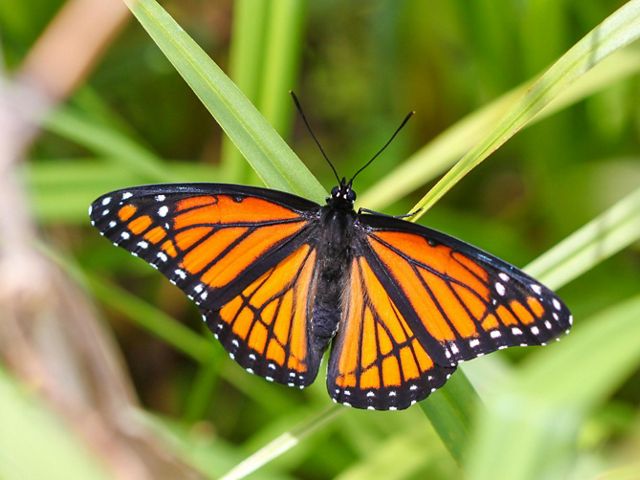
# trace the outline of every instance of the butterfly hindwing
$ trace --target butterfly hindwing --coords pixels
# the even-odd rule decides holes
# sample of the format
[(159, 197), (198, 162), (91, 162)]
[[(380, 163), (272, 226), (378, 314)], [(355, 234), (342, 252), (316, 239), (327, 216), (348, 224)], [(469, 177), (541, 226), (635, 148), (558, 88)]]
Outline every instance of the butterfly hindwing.
[(566, 332), (571, 326), (572, 318), (567, 308), (553, 292), (513, 266), (476, 248), (436, 231), (396, 219), (374, 215), (359, 215), (359, 221), (366, 226), (367, 233), (362, 249), (378, 275), (396, 287), (396, 300), (408, 323), (425, 345), (437, 364), (454, 366), (461, 361), (468, 360), (496, 350), (512, 346), (542, 345)]
[(385, 286), (374, 272), (366, 257), (361, 255), (354, 258), (349, 279), (346, 288), (343, 314), (331, 354), (327, 382), (329, 393), (335, 401), (349, 406), (381, 410), (391, 410), (404, 409), (422, 399), (443, 385), (456, 368), (436, 365), (427, 348), (416, 336), (414, 331)]
[(314, 281), (316, 266), (316, 251), (309, 244), (303, 244), (255, 280), (220, 308), (204, 312), (204, 317), (213, 333), (226, 347), (233, 359), (250, 372), (264, 377), (268, 380), (302, 388), (310, 384), (316, 377), (322, 353), (313, 348), (310, 329), (315, 292)]
[(160, 271), (187, 294), (199, 307), (207, 323), (229, 353), (245, 368), (268, 379), (297, 386), (308, 385), (316, 375), (319, 359), (307, 345), (308, 303), (313, 301), (310, 274), (315, 268), (315, 233), (318, 205), (298, 197), (266, 189), (215, 184), (181, 184), (136, 187), (107, 194), (99, 198), (92, 204), (90, 212), (92, 223), (115, 244), (142, 258)]

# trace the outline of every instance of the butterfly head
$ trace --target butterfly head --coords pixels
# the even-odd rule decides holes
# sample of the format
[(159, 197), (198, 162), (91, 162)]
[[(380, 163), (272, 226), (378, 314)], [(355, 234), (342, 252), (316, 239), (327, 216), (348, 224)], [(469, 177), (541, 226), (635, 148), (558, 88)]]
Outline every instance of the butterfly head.
[(334, 187), (331, 192), (331, 196), (326, 199), (328, 205), (337, 208), (351, 210), (356, 199), (356, 193), (352, 188), (352, 184), (343, 177), (338, 185)]

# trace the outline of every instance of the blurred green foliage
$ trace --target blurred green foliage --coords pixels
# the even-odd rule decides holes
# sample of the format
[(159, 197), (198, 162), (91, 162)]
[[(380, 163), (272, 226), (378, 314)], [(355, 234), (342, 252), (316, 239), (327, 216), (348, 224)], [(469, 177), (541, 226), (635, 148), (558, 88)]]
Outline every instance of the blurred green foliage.
[[(249, 375), (231, 361), (202, 328), (195, 308), (151, 268), (106, 242), (87, 226), (86, 209), (90, 201), (105, 191), (139, 183), (167, 181), (258, 182), (203, 105), (138, 23), (132, 21), (113, 43), (88, 80), (65, 106), (48, 119), (24, 171), (35, 214), (58, 248), (72, 252), (76, 270), (83, 272), (119, 339), (139, 393), (159, 434), (178, 444), (186, 459), (215, 478), (279, 435), (305, 425), (330, 402), (321, 379), (305, 392), (291, 391)], [(327, 190), (332, 186), (333, 176), (299, 122), (293, 127), (293, 106), (285, 93), (296, 90), (325, 149), (344, 176), (356, 170), (386, 139), (409, 109), (418, 113), (386, 153), (358, 178), (357, 191), (363, 194), (447, 128), (535, 77), (622, 4), (618, 1), (452, 0), (441, 2), (379, 0), (368, 2), (255, 2), (247, 13), (249, 2), (163, 2), (163, 6), (261, 110)], [(630, 45), (618, 64), (636, 66), (599, 84), (590, 95), (525, 129), (454, 187), (420, 222), (467, 240), (521, 267), (635, 190), (640, 184), (640, 111), (638, 45)], [(508, 475), (500, 477), (501, 436), (524, 427), (504, 422), (504, 408), (519, 417), (541, 415), (526, 440), (552, 435), (565, 470), (578, 479), (617, 469), (634, 472), (632, 451), (640, 445), (640, 373), (638, 356), (614, 356), (621, 373), (596, 400), (569, 419), (563, 406), (581, 404), (580, 398), (557, 400), (553, 373), (563, 369), (584, 374), (580, 362), (584, 344), (571, 339), (549, 349), (513, 349), (476, 362), (466, 370), (485, 403), (497, 402), (480, 414), (478, 440), (469, 457), (480, 478), (536, 478), (536, 471), (555, 476), (562, 474), (510, 461)], [(461, 470), (419, 408), (393, 413), (341, 411), (338, 422), (328, 422), (261, 471), (262, 478), (459, 478)], [(575, 279), (559, 291), (576, 317), (576, 336), (583, 334), (598, 355), (623, 351), (617, 342), (597, 342), (598, 335), (616, 335), (615, 321), (630, 329), (640, 287), (640, 257), (636, 242)], [(46, 0), (0, 3), (1, 54), (9, 69), (15, 68), (62, 2)], [(434, 183), (430, 181), (375, 208), (393, 214), (407, 212)], [(512, 448), (515, 460), (544, 462), (545, 458)], [(632, 243), (640, 230), (637, 220), (621, 234)], [(555, 407), (559, 417), (545, 417)], [(211, 429), (196, 429), (205, 422)], [(579, 387), (574, 396), (586, 395)]]

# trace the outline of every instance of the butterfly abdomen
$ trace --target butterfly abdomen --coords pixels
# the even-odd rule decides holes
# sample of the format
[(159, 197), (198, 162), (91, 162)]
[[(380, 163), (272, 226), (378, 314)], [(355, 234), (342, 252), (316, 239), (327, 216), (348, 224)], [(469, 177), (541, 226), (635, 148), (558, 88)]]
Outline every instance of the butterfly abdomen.
[(342, 297), (345, 287), (345, 279), (349, 277), (347, 270), (350, 266), (353, 254), (351, 249), (353, 232), (354, 212), (339, 210), (327, 206), (322, 209), (321, 217), (322, 227), (322, 237), (319, 242), (315, 301), (313, 310), (312, 325), (312, 332), (316, 346), (322, 351), (326, 349), (331, 339), (335, 336), (342, 313)]

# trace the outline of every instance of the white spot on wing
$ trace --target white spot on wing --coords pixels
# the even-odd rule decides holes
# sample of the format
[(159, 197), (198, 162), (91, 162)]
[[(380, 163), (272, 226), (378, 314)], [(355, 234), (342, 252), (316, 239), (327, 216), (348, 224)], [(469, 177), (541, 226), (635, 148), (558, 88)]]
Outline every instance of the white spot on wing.
[(559, 301), (555, 298), (553, 298), (552, 303), (555, 309), (559, 311), (560, 309), (561, 311), (561, 305)]
[(500, 296), (504, 296), (506, 292), (505, 286), (501, 284), (503, 283), (497, 282), (495, 284), (496, 291)]
[(102, 205), (105, 206), (109, 204), (111, 200), (111, 197), (105, 197), (102, 201)]
[(500, 279), (501, 279), (506, 282), (510, 280), (510, 278), (506, 273), (502, 272), (500, 272), (499, 275)]
[(158, 212), (157, 212), (160, 217), (165, 217), (167, 214), (169, 210), (169, 209), (165, 204), (158, 209)]
[(134, 195), (130, 192), (124, 192), (122, 196), (122, 199), (125, 200), (133, 196)]
[(166, 196), (161, 194), (155, 197), (156, 201), (161, 202), (165, 200), (166, 198)]
[(519, 328), (515, 327), (514, 326), (511, 330), (514, 335), (521, 335), (522, 333), (522, 332)]
[(127, 232), (122, 232), (121, 234), (121, 238), (125, 239), (126, 240), (130, 238), (130, 234)]
[(534, 284), (533, 285), (532, 283), (531, 288), (535, 293), (539, 295), (542, 293), (542, 289), (540, 285)]
[(492, 330), (490, 333), (490, 337), (493, 338), (497, 338), (501, 337), (501, 332), (497, 330)]

